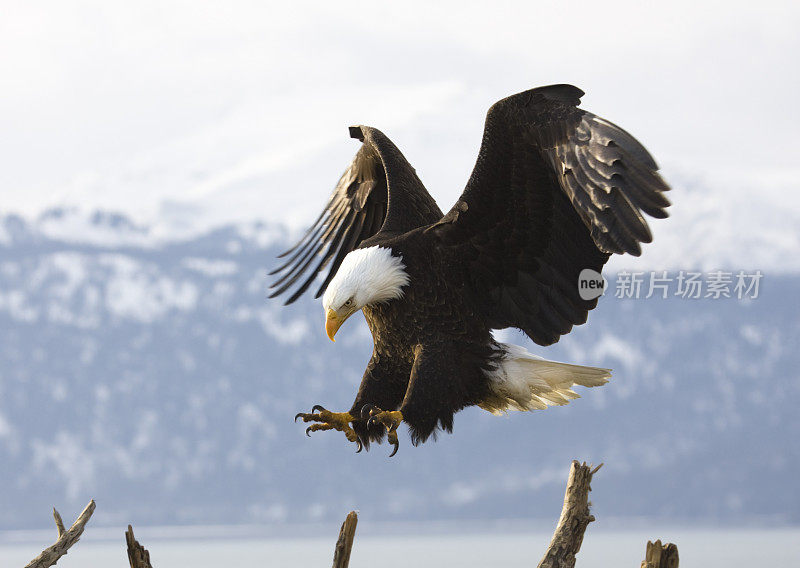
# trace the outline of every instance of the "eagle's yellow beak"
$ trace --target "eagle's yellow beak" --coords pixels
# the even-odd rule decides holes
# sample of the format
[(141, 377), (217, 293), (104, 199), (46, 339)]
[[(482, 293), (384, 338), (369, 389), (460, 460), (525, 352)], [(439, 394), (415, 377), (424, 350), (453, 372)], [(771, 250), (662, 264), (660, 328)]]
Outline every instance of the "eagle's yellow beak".
[(337, 313), (332, 309), (328, 309), (326, 313), (326, 322), (325, 326), (327, 335), (331, 341), (335, 341), (334, 337), (336, 333), (344, 321), (344, 319), (340, 319)]

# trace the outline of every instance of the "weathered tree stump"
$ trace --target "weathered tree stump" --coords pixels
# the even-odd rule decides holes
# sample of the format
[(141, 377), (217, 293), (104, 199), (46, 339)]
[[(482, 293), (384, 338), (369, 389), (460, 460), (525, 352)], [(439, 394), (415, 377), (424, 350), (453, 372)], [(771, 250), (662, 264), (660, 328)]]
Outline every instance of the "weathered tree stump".
[(663, 544), (659, 539), (654, 542), (648, 541), (646, 548), (646, 556), (644, 561), (642, 561), (640, 568), (678, 568), (679, 564), (679, 558), (677, 546), (671, 543)]
[(540, 568), (571, 568), (575, 567), (576, 555), (580, 549), (585, 531), (589, 523), (596, 519), (590, 513), (590, 504), (588, 497), (592, 477), (603, 465), (593, 468), (585, 463), (581, 464), (573, 460), (571, 467), (562, 510), (557, 526), (549, 546), (538, 566)]
[(131, 568), (153, 568), (150, 562), (150, 558), (149, 551), (140, 544), (135, 538), (131, 525), (128, 525), (128, 528), (125, 534), (127, 546), (127, 551), (130, 567)]
[(347, 568), (349, 564), (358, 518), (356, 511), (351, 511), (347, 516), (341, 527), (334, 554), (333, 564), (333, 568)]

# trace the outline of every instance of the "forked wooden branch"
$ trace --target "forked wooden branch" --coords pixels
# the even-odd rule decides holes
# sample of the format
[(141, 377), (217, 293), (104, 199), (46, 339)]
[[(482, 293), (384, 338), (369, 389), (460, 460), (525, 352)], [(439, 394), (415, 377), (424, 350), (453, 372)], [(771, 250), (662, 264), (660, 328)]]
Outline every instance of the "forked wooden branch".
[(542, 568), (571, 568), (575, 567), (576, 555), (580, 549), (585, 531), (589, 523), (596, 519), (590, 514), (590, 503), (587, 496), (591, 490), (590, 484), (593, 474), (599, 470), (602, 465), (593, 468), (585, 463), (581, 464), (573, 460), (571, 467), (562, 510), (557, 526), (549, 546), (538, 566)]
[(149, 551), (140, 544), (135, 538), (133, 531), (132, 526), (128, 524), (128, 528), (125, 533), (129, 563), (131, 568), (153, 568), (150, 561)]
[(58, 539), (54, 544), (47, 548), (38, 556), (28, 564), (24, 568), (48, 568), (56, 564), (57, 561), (68, 552), (69, 548), (75, 544), (79, 539), (83, 531), (86, 524), (92, 516), (96, 506), (92, 499), (78, 517), (75, 522), (69, 529), (65, 529), (63, 521), (59, 513), (54, 508), (53, 513), (58, 532)]
[(334, 554), (333, 564), (333, 568), (347, 568), (349, 564), (358, 518), (356, 511), (351, 511), (347, 516), (341, 527)]

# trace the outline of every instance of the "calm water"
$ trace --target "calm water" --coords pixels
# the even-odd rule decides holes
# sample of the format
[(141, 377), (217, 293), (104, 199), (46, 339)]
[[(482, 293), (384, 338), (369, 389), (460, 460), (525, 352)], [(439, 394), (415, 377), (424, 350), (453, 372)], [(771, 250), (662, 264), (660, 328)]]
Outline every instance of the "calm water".
[[(646, 540), (656, 537), (678, 544), (682, 566), (712, 567), (800, 566), (800, 528), (750, 529), (702, 529), (660, 528), (656, 530), (605, 530), (590, 526), (578, 559), (578, 568), (621, 566), (637, 567), (643, 558)], [(377, 560), (382, 568), (439, 568), (456, 565), (462, 568), (500, 566), (507, 568), (530, 568), (537, 564), (552, 534), (538, 530), (533, 532), (414, 535), (356, 535), (350, 566), (354, 568), (371, 568)], [(336, 530), (327, 537), (270, 539), (235, 537), (201, 539), (173, 538), (165, 539), (155, 538), (151, 528), (135, 532), (138, 538), (150, 551), (155, 568), (175, 568), (189, 566), (200, 568), (271, 566), (330, 566)], [(111, 542), (106, 536), (92, 538), (90, 526), (86, 535), (57, 565), (61, 568), (111, 568), (128, 566), (123, 537)], [(0, 534), (0, 567), (22, 567), (51, 542), (51, 537), (35, 542), (42, 535), (26, 536)]]

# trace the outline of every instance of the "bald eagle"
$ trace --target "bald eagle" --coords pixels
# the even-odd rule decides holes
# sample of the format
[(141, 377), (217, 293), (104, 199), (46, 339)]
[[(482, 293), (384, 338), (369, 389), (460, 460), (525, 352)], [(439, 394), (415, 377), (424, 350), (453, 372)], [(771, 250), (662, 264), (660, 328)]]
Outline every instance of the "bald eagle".
[(572, 386), (594, 387), (607, 383), (611, 370), (546, 361), (521, 347), (495, 341), (491, 330), (516, 327), (541, 346), (550, 345), (586, 319), (598, 298), (584, 299), (579, 290), (579, 274), (586, 268), (599, 273), (612, 253), (640, 255), (640, 244), (653, 240), (643, 214), (664, 219), (669, 202), (662, 193), (670, 189), (657, 172), (658, 166), (644, 147), (621, 127), (578, 107), (583, 91), (565, 84), (532, 89), (500, 100), (488, 110), (480, 152), (465, 191), (446, 215), (442, 213), (398, 148), (379, 130), (365, 126), (350, 127), (350, 136), (363, 142), (320, 215), (297, 244), (278, 258), (286, 258), (274, 272), (273, 297), (293, 290), (286, 303), (293, 303), (328, 268), (315, 297), (323, 296), (327, 334), (332, 341), (338, 329), (353, 314), (362, 310), (374, 340), (374, 349), (352, 407), (346, 412), (332, 412), (319, 405), (295, 417), (312, 423), (305, 431), (339, 430), (360, 449), (387, 438), (397, 453), (399, 424), (406, 422), (415, 446), (439, 430), (452, 432), (454, 413), (474, 404), (493, 413), (561, 406), (578, 397)]

